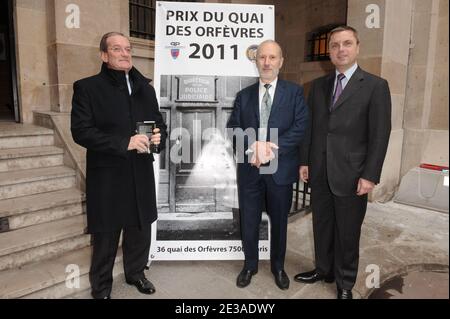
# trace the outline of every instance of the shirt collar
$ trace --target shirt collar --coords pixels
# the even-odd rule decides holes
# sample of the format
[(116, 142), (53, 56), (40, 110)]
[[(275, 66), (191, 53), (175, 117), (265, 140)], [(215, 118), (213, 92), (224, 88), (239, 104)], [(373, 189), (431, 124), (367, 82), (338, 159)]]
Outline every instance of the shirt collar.
[[(355, 61), (354, 65), (345, 71), (344, 74), (347, 80), (351, 80), (350, 79), (357, 69), (358, 67), (358, 65)], [(338, 70), (335, 70), (336, 76), (336, 77), (341, 73)]]
[[(276, 87), (278, 79), (279, 78), (275, 78), (272, 82), (268, 83), (271, 85), (271, 89)], [(259, 82), (260, 84), (260, 88), (265, 89), (264, 85), (267, 83), (263, 83), (260, 78)]]

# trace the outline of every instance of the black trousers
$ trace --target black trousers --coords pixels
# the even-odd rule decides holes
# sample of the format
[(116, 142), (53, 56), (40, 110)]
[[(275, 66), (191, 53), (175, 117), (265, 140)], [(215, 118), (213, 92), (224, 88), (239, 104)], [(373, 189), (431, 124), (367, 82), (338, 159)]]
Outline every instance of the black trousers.
[(239, 195), (241, 227), (241, 233), (245, 259), (244, 269), (254, 270), (258, 270), (259, 250), (258, 246), (259, 238), (259, 231), (264, 203), (270, 220), (271, 228), (270, 256), (271, 260), (271, 269), (273, 273), (284, 269), (284, 265), (286, 249), (288, 215), (292, 204), (292, 184), (286, 185), (277, 185), (274, 181), (271, 175), (259, 175), (261, 176), (239, 188)]
[[(121, 230), (120, 231), (96, 233), (92, 234), (93, 250), (89, 277), (91, 285), (91, 293), (94, 298), (102, 298), (111, 294), (113, 278), (113, 269), (119, 242)], [(151, 224), (146, 224), (141, 228), (137, 226), (131, 226), (123, 228), (123, 235), (122, 246), (124, 271), (126, 280), (133, 282), (143, 278), (145, 268), (148, 262), (151, 237)]]
[(356, 282), (359, 260), (359, 244), (362, 224), (364, 219), (367, 207), (367, 194), (362, 196), (357, 196), (355, 187), (355, 195), (349, 196), (337, 196), (332, 193), (329, 186), (325, 168), (311, 186), (311, 198), (314, 240), (316, 270), (323, 275), (335, 274), (336, 280), (337, 288), (351, 290)]

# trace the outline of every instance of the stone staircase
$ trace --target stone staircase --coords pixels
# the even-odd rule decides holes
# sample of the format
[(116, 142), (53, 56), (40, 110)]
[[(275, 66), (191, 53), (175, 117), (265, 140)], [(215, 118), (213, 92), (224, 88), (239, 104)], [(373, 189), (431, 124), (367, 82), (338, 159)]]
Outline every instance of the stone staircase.
[[(84, 195), (76, 186), (76, 172), (63, 164), (64, 150), (54, 146), (54, 130), (33, 125), (9, 123), (0, 123), (0, 298), (61, 298), (78, 292), (89, 287), (88, 276), (90, 260), (90, 236), (85, 233), (86, 224), (84, 210)], [(77, 265), (77, 272), (66, 272), (67, 265)], [(69, 274), (73, 284), (70, 289), (65, 284)], [(74, 284), (79, 278), (79, 288)]]

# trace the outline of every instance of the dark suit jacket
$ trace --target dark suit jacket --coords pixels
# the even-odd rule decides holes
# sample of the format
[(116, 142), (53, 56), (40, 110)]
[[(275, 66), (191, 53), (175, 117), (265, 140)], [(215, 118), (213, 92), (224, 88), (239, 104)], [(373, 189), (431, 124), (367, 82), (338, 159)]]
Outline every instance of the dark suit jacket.
[(349, 196), (355, 194), (359, 178), (363, 178), (375, 183), (379, 182), (382, 168), (389, 140), (391, 128), (391, 101), (389, 88), (386, 80), (366, 72), (358, 67), (339, 98), (332, 112), (329, 111), (334, 83), (335, 73), (316, 79), (312, 84), (308, 100), (311, 115), (305, 139), (302, 147), (300, 164), (309, 166), (309, 181), (312, 188), (323, 170), (324, 161), (326, 153), (326, 160), (328, 180), (331, 190), (336, 196)]
[[(268, 122), (268, 128), (278, 128), (278, 141), (276, 141), (269, 135), (268, 140), (275, 142), (279, 146), (279, 150), (275, 152), (278, 157), (278, 170), (272, 175), (275, 182), (279, 185), (287, 185), (293, 183), (298, 180), (299, 145), (304, 135), (306, 128), (308, 112), (303, 95), (303, 88), (294, 83), (285, 81), (279, 79), (276, 88), (272, 104), (271, 113)], [(254, 129), (257, 133), (259, 126), (259, 82), (246, 88), (239, 92), (236, 97), (233, 111), (228, 121), (227, 126), (229, 128)], [(258, 170), (254, 169), (248, 162), (248, 158), (245, 156), (245, 163), (238, 163), (238, 183), (243, 184), (248, 179), (253, 179), (258, 177)], [(247, 150), (254, 140), (249, 140), (248, 136), (244, 136), (244, 146), (241, 150)], [(239, 139), (239, 134), (235, 131), (234, 146)], [(235, 150), (239, 150), (238, 146)]]
[(161, 148), (165, 146), (166, 128), (159, 110), (155, 92), (148, 79), (143, 76), (133, 67), (129, 73), (133, 89), (130, 97), (124, 72), (108, 69), (104, 63), (101, 72), (94, 76), (80, 80), (74, 83), (74, 93), (72, 102), (71, 123), (71, 130), (74, 141), (87, 149), (87, 167), (86, 186), (88, 229), (90, 233), (120, 230), (123, 226), (132, 226), (153, 222), (157, 217), (155, 187), (153, 168), (153, 154), (138, 154), (135, 150), (127, 151), (128, 146), (131, 136), (135, 134), (136, 122), (147, 120), (155, 120), (162, 133)]

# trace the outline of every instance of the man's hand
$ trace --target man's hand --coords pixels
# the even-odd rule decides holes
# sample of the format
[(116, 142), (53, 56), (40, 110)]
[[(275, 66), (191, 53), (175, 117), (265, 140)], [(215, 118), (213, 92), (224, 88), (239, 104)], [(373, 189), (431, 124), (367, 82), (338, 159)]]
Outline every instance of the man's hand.
[(275, 154), (274, 154), (272, 149), (278, 149), (277, 145), (271, 142), (256, 141), (252, 144), (250, 148), (253, 152), (253, 155), (251, 160), (250, 163), (258, 168), (263, 164), (264, 164), (275, 158)]
[(147, 153), (148, 151), (149, 145), (149, 141), (148, 137), (144, 134), (138, 134), (131, 137), (130, 140), (128, 147), (128, 150), (137, 150), (138, 153)]
[(372, 182), (368, 180), (361, 178), (360, 178), (358, 182), (357, 193), (358, 196), (361, 196), (368, 193), (373, 190), (373, 189), (375, 186), (376, 185)]
[(308, 166), (300, 166), (299, 172), (301, 180), (305, 183), (307, 183), (309, 178), (309, 170)]
[(161, 141), (161, 137), (160, 130), (159, 128), (155, 128), (152, 133), (153, 133), (151, 137), (150, 143), (155, 145), (159, 145)]

